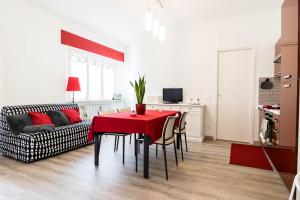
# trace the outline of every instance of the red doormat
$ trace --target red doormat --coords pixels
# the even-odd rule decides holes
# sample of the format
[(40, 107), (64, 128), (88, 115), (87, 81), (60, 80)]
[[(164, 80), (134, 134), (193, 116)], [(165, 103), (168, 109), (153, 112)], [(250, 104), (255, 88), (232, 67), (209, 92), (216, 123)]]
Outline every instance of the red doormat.
[(256, 168), (269, 170), (273, 170), (266, 156), (262, 147), (260, 146), (255, 146), (239, 144), (234, 144), (234, 142), (231, 146), (230, 164), (238, 165)]

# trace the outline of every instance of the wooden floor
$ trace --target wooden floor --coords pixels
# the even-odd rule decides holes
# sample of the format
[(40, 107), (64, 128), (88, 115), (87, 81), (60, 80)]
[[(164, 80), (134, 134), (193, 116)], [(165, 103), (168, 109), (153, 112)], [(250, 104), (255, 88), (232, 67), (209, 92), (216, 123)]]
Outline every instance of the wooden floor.
[(44, 160), (29, 164), (16, 161), (0, 155), (0, 200), (22, 199), (39, 200), (47, 199), (76, 200), (94, 199), (109, 200), (129, 199), (146, 200), (166, 200), (173, 199), (196, 200), (205, 199), (203, 200), (217, 199), (224, 200), (228, 199), (235, 200), (282, 200), (288, 199), (288, 193), (277, 174), (272, 171), (229, 165), (230, 143), (222, 141), (211, 141), (202, 143), (189, 142), (190, 151), (185, 154), (185, 161), (179, 163), (179, 167), (176, 167), (172, 146), (168, 147), (169, 181), (165, 179), (162, 149), (159, 149), (159, 157), (155, 159), (155, 146), (151, 147), (150, 158), (150, 180), (144, 180), (142, 172), (142, 155), (139, 156), (139, 172), (135, 173), (134, 145), (129, 145), (126, 141), (126, 159), (124, 168), (122, 164), (122, 152), (120, 147), (117, 153), (113, 153), (113, 138), (104, 139), (101, 147), (99, 168), (94, 168), (94, 149), (92, 145)]

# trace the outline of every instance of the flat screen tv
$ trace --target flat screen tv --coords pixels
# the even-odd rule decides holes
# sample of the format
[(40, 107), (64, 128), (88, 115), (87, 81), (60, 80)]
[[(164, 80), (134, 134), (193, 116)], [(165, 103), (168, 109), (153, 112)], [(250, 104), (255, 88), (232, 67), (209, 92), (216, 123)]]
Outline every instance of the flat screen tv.
[(181, 88), (163, 88), (163, 101), (167, 103), (175, 103), (182, 102), (183, 100), (183, 89)]

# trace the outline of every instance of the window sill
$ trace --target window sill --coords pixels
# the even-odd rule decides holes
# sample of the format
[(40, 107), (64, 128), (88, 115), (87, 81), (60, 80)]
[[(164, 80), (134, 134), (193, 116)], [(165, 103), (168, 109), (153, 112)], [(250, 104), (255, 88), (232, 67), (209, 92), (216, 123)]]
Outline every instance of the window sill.
[(80, 101), (76, 101), (74, 102), (81, 106), (82, 105), (100, 105), (101, 103), (101, 105), (105, 104), (103, 105), (107, 104), (110, 105), (108, 104), (121, 103), (125, 101), (123, 100), (84, 100)]

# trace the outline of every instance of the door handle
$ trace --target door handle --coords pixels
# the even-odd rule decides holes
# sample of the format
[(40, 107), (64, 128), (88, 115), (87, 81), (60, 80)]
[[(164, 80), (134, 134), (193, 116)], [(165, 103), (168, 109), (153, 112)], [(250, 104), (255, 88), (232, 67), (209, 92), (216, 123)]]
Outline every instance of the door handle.
[(284, 76), (282, 79), (284, 80), (289, 79), (293, 76), (289, 75)]
[(293, 85), (289, 84), (285, 84), (284, 86), (283, 84), (283, 88), (289, 88)]

